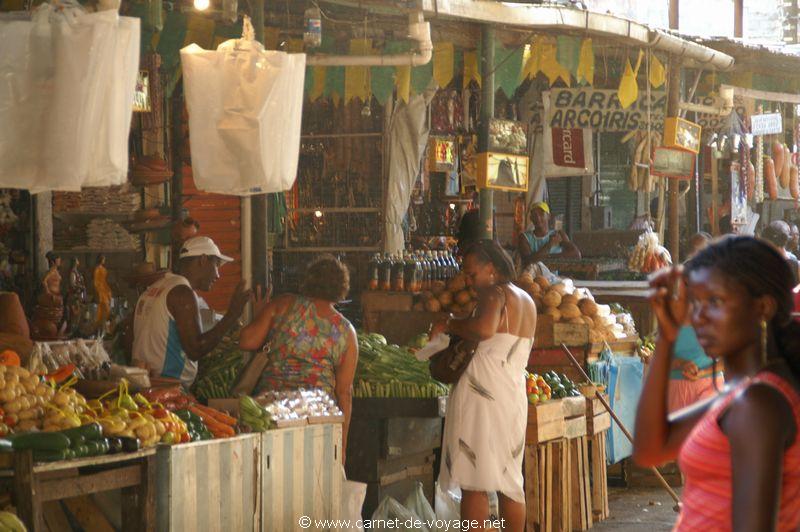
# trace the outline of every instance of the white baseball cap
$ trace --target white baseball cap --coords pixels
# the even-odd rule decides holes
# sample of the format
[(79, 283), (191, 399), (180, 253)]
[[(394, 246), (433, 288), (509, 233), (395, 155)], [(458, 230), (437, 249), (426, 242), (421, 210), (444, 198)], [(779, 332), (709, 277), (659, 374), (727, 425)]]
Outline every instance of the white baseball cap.
[(222, 254), (218, 247), (211, 238), (203, 236), (196, 236), (185, 241), (181, 247), (180, 254), (180, 259), (201, 256), (206, 256), (215, 257), (226, 263), (231, 262), (235, 259)]

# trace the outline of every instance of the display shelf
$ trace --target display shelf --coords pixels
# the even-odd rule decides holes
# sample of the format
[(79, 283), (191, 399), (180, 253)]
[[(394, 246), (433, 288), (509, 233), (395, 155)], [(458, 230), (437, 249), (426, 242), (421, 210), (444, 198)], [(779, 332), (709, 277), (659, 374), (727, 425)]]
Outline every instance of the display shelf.
[(77, 211), (73, 212), (53, 212), (53, 217), (59, 219), (67, 221), (74, 219), (80, 219), (90, 217), (104, 218), (121, 221), (133, 220), (134, 213), (108, 213), (94, 212)]

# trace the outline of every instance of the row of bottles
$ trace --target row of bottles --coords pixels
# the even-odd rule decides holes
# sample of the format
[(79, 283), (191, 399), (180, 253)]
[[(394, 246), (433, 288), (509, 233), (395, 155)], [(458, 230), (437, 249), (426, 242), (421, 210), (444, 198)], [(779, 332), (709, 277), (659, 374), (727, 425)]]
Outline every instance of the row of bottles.
[(432, 289), (433, 285), (436, 281), (446, 281), (455, 276), (460, 270), (460, 266), (453, 254), (448, 251), (426, 251), (405, 252), (401, 254), (375, 254), (369, 262), (369, 290), (421, 292)]

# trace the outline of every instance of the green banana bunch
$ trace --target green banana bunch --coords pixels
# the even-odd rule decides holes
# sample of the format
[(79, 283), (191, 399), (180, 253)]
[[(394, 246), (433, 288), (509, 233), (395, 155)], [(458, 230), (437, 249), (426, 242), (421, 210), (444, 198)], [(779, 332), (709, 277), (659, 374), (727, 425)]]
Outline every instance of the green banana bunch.
[(26, 528), (19, 518), (13, 513), (5, 511), (0, 511), (0, 531), (4, 532), (8, 531), (11, 532), (26, 532)]

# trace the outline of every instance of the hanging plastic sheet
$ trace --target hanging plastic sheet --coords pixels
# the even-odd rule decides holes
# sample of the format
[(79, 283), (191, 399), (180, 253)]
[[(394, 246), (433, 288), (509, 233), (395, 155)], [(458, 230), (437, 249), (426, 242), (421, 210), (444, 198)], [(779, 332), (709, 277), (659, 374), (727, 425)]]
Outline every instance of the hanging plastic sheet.
[[(599, 361), (590, 365), (590, 376), (593, 381), (605, 385), (609, 399), (609, 403), (614, 412), (633, 434), (638, 403), (642, 392), (644, 367), (639, 357), (616, 356), (607, 349), (601, 353)], [(633, 446), (616, 423), (613, 423), (607, 441), (607, 459), (610, 464), (617, 463), (626, 458), (632, 456)]]
[(403, 250), (405, 246), (402, 225), (409, 203), (412, 189), (420, 170), (422, 159), (428, 139), (429, 131), (426, 121), (431, 97), (430, 93), (423, 96), (412, 96), (408, 104), (398, 104), (390, 124), (389, 178), (388, 185), (386, 227), (387, 241), (385, 245), (386, 250), (393, 253)]
[(243, 38), (225, 41), (214, 51), (203, 50), (198, 45), (191, 45), (181, 50), (181, 55), (192, 145), (193, 174), (197, 188), (207, 192), (244, 196), (289, 190), (295, 181), (298, 162), (306, 55), (264, 50), (254, 38), (249, 18), (246, 22)]
[(82, 186), (118, 184), (127, 174), (127, 143), (138, 60), (139, 20), (120, 18), (115, 10), (88, 13), (76, 3), (66, 2), (57, 10), (49, 4), (40, 5), (32, 14), (18, 13), (0, 16), (0, 75), (5, 81), (0, 87), (0, 187), (29, 189), (33, 193), (48, 190), (78, 191)]

